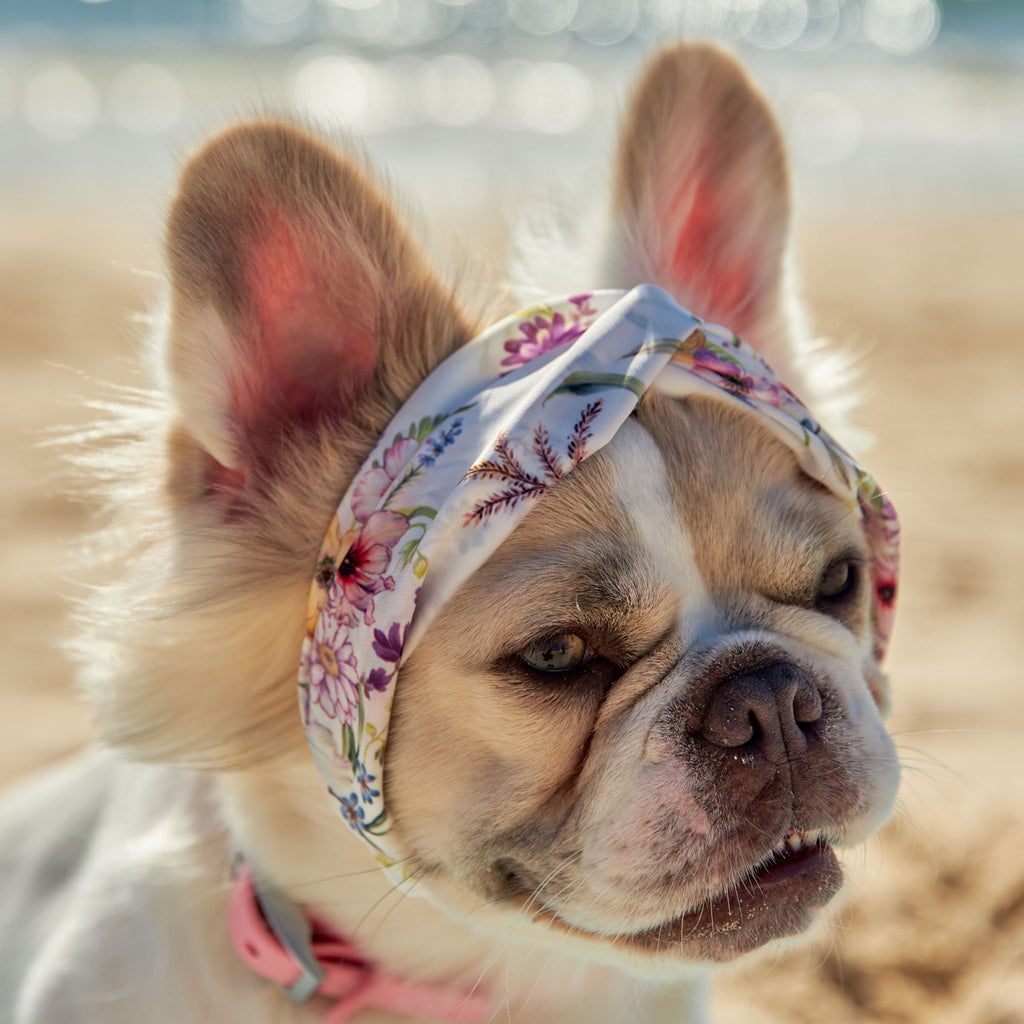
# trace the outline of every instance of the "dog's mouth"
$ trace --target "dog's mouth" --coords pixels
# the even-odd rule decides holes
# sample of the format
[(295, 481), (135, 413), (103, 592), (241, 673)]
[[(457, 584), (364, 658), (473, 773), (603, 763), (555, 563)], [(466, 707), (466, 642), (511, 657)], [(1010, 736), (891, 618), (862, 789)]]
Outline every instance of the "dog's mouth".
[[(729, 886), (679, 915), (640, 932), (594, 936), (603, 943), (609, 942), (626, 952), (656, 958), (684, 956), (687, 960), (729, 961), (777, 939), (801, 933), (810, 926), (816, 913), (838, 893), (842, 883), (842, 870), (830, 844), (820, 832), (789, 828), (765, 858), (755, 863)], [(548, 907), (539, 916), (534, 909), (531, 917), (543, 916), (549, 926), (580, 936), (582, 929), (563, 920), (554, 908)]]
[(642, 932), (616, 937), (616, 942), (623, 942), (637, 949), (657, 953), (676, 948), (688, 956), (717, 961), (730, 960), (758, 948), (771, 940), (800, 933), (812, 923), (816, 911), (826, 905), (841, 888), (842, 870), (831, 846), (818, 831), (806, 832), (790, 828), (765, 859), (753, 865), (741, 880), (679, 916)]

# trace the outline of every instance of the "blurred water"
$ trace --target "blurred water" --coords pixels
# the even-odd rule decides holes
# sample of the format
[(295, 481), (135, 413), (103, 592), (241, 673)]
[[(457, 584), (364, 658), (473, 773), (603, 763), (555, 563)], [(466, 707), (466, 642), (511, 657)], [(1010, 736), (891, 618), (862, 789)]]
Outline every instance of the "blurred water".
[(739, 49), (777, 106), (789, 134), (803, 201), (1021, 200), (1024, 180), (1024, 5), (1010, 0), (317, 0), (6, 0), (0, 7), (0, 182), (5, 188), (66, 189), (72, 185), (162, 193), (178, 155), (203, 130), (237, 114), (263, 110), (297, 110), (310, 119), (357, 134), (412, 193), (469, 207), (561, 187), (579, 194), (601, 186), (601, 160), (634, 73), (653, 46), (682, 34), (719, 39)]

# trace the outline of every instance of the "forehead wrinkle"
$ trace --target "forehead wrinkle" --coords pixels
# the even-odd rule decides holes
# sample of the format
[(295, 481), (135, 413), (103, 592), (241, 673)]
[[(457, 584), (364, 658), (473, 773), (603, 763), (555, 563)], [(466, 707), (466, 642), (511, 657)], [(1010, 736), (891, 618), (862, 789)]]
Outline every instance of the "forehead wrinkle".
[(846, 553), (867, 557), (859, 517), (855, 510), (843, 507), (840, 501), (808, 480), (804, 486), (769, 485), (763, 493), (763, 500), (752, 508), (757, 533), (767, 538), (774, 537), (779, 548), (798, 558), (804, 563), (822, 567), (825, 560)]
[(547, 630), (576, 627), (624, 633), (627, 623), (632, 634), (636, 634), (635, 623), (647, 621), (655, 629), (658, 617), (654, 614), (662, 597), (637, 568), (643, 563), (642, 553), (622, 537), (605, 533), (566, 538), (558, 547), (526, 552), (506, 552), (488, 564), (465, 595), (468, 602), (473, 602), (476, 593), (488, 593), (492, 587), (500, 587), (503, 606), (514, 609), (515, 615), (503, 617), (501, 627), (506, 643), (524, 642)]
[(751, 414), (715, 399), (695, 398), (676, 400), (649, 392), (637, 414), (656, 442), (667, 465), (677, 511), (693, 540), (694, 558), (710, 592), (719, 595), (743, 589), (783, 598), (805, 593), (827, 558), (864, 549), (858, 518), (833, 495), (801, 472), (792, 452)]
[(743, 577), (755, 579), (764, 575), (763, 565), (768, 565), (781, 588), (806, 576), (806, 567), (818, 564), (825, 538), (807, 514), (807, 504), (791, 484), (776, 484), (757, 480), (743, 510), (737, 511), (734, 530), (730, 535), (737, 567), (743, 569)]

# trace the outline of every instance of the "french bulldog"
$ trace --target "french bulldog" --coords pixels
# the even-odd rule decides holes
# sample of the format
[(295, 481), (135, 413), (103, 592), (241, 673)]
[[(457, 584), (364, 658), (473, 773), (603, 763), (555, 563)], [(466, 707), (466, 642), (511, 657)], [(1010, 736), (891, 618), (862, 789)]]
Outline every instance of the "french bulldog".
[[(284, 120), (246, 121), (208, 140), (185, 164), (166, 224), (167, 303), (150, 343), (153, 392), (127, 399), (108, 427), (112, 443), (90, 462), (104, 478), (111, 514), (95, 541), (108, 553), (109, 581), (88, 597), (77, 652), (104, 746), (10, 792), (1, 811), (0, 1019), (16, 1024), (468, 1020), (545, 1024), (708, 1021), (708, 969), (807, 930), (842, 886), (836, 850), (861, 843), (888, 818), (898, 785), (898, 759), (886, 729), (878, 602), (891, 607), (895, 579), (872, 553), (871, 521), (813, 475), (765, 417), (746, 410), (748, 378), (716, 368), (733, 398), (634, 387), (635, 376), (564, 378), (583, 411), (566, 437), (534, 430), (532, 470), (506, 439), (482, 450), (461, 478), (487, 486), (520, 475), (503, 494), (521, 518), (455, 586), (433, 589), (433, 611), (411, 647), (380, 611), (395, 595), (400, 537), (420, 508), (398, 515), (381, 495), (432, 462), (454, 436), (418, 428), (392, 439), (406, 402), (499, 315), (511, 314), (498, 383), (524, 380), (532, 358), (552, 367), (605, 323), (585, 289), (640, 289), (639, 300), (693, 311), (691, 345), (669, 338), (667, 360), (691, 359), (703, 323), (726, 325), (779, 375), (774, 395), (797, 396), (839, 430), (846, 383), (810, 341), (789, 266), (790, 196), (784, 141), (766, 102), (733, 58), (708, 45), (686, 43), (663, 50), (648, 64), (623, 118), (602, 238), (532, 286), (575, 296), (549, 315), (465, 299), (435, 265), (365, 161)], [(375, 763), (354, 757), (355, 730), (377, 742), (362, 710), (382, 707), (373, 671), (355, 677), (344, 709), (339, 680), (357, 665), (349, 646), (324, 644), (316, 585), (343, 627), (368, 631), (380, 666), (396, 665)], [(582, 454), (605, 387), (634, 403), (599, 449)], [(360, 533), (339, 533), (331, 555), (321, 545), (345, 493)], [(333, 756), (352, 777), (355, 795), (325, 789), (320, 773)], [(387, 829), (365, 812), (386, 782)], [(296, 714), (296, 672), (309, 669)]]

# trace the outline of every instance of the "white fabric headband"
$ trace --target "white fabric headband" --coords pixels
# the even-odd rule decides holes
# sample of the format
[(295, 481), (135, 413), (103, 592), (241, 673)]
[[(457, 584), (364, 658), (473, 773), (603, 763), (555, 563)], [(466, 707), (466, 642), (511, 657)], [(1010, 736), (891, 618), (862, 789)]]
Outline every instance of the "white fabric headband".
[(872, 557), (874, 657), (880, 661), (887, 645), (894, 606), (898, 560), (898, 521), (894, 508), (869, 475), (816, 422), (755, 351), (727, 330), (703, 323), (656, 286), (644, 285), (629, 292), (603, 291), (545, 303), (502, 320), (451, 356), (426, 379), (395, 417), (343, 497), (323, 544), (311, 596), (299, 676), (300, 710), (313, 755), (344, 820), (374, 847), (380, 862), (400, 882), (402, 852), (394, 842), (383, 798), (382, 772), (389, 719), (399, 667), (447, 599), (496, 551), (539, 497), (590, 454), (607, 444), (652, 384), (668, 396), (709, 395), (756, 413), (794, 451), (802, 470), (859, 511)]

